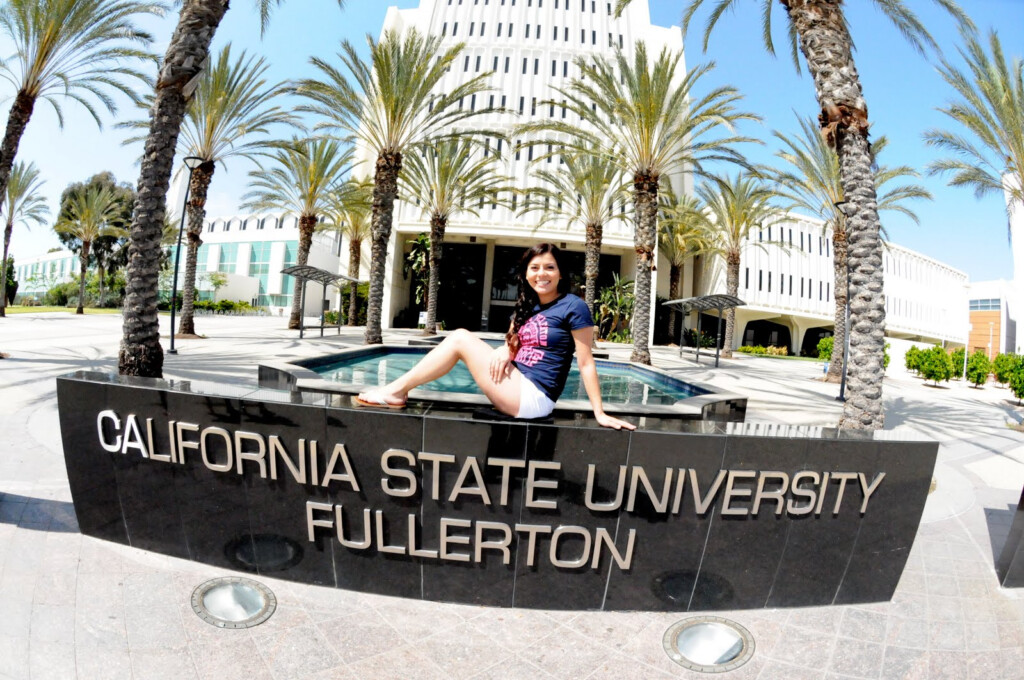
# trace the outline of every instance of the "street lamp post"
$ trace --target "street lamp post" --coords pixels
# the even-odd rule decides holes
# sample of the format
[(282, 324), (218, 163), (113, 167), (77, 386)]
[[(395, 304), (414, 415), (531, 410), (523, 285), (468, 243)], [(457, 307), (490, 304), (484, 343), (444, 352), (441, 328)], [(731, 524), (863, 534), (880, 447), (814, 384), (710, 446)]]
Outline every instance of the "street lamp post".
[(990, 331), (988, 345), (988, 357), (991, 362), (992, 359), (993, 334), (994, 322), (989, 322)]
[(189, 156), (182, 159), (189, 172), (186, 187), (178, 236), (175, 257), (174, 272), (172, 284), (171, 316), (170, 323), (170, 344), (168, 354), (177, 354), (174, 344), (175, 336), (175, 319), (177, 284), (180, 260), (182, 236), (187, 214), (188, 201), (192, 175), (194, 171), (205, 159), (195, 156)]

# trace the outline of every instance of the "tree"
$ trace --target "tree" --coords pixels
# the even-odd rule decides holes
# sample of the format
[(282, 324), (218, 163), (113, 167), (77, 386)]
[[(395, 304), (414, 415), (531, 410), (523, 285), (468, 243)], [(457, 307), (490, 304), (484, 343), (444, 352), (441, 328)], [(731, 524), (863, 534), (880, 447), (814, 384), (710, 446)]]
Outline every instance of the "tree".
[(59, 232), (70, 234), (81, 243), (80, 259), (80, 282), (78, 303), (76, 314), (84, 314), (85, 288), (90, 246), (99, 236), (127, 236), (125, 229), (111, 225), (111, 221), (117, 218), (117, 197), (108, 189), (90, 189), (73, 197), (70, 204), (67, 217), (60, 220), (54, 228)]
[[(747, 243), (749, 233), (780, 217), (781, 211), (769, 203), (776, 195), (775, 191), (755, 176), (748, 173), (704, 183), (697, 188), (697, 194), (707, 207), (714, 227), (708, 252), (716, 254), (723, 258), (726, 264), (726, 294), (733, 296), (738, 296), (738, 284), (742, 250)], [(731, 358), (735, 326), (735, 307), (726, 310), (726, 327), (721, 356)], [(756, 241), (755, 246), (764, 248), (764, 243)]]
[(3, 272), (3, 277), (0, 281), (0, 296), (2, 296), (7, 300), (14, 301), (20, 283), (15, 278), (15, 261), (13, 257), (8, 257), (3, 260), (4, 267)]
[[(549, 120), (521, 125), (517, 131), (526, 134), (552, 132), (564, 137), (567, 148), (588, 153), (598, 150), (616, 163), (632, 185), (635, 224), (634, 243), (636, 254), (636, 307), (633, 319), (633, 351), (629, 360), (651, 364), (648, 342), (651, 325), (651, 285), (655, 259), (659, 198), (663, 177), (686, 169), (702, 175), (704, 163), (717, 160), (743, 163), (743, 157), (730, 147), (733, 143), (750, 140), (732, 134), (732, 125), (741, 120), (758, 118), (752, 114), (737, 111), (733, 106), (741, 97), (735, 89), (727, 86), (713, 88), (701, 97), (695, 93), (695, 87), (714, 65), (699, 66), (677, 80), (676, 71), (683, 52), (670, 53), (666, 48), (652, 63), (644, 41), (638, 41), (631, 62), (628, 53), (618, 51), (613, 62), (600, 58), (577, 58), (581, 76), (564, 88), (554, 88), (564, 100), (564, 104), (584, 125)], [(715, 137), (724, 128), (731, 135)]]
[[(858, 71), (853, 58), (853, 42), (842, 2), (835, 0), (780, 0), (777, 4), (785, 10), (793, 62), (799, 70), (799, 53), (804, 56), (820, 107), (819, 124), (826, 139), (837, 151), (847, 212), (850, 280), (850, 361), (847, 369), (848, 389), (839, 426), (851, 429), (880, 429), (884, 423), (882, 396), (885, 312), (882, 248), (868, 137), (869, 120)], [(927, 47), (938, 51), (938, 45), (903, 0), (873, 0), (873, 4), (893, 22), (904, 38), (921, 52)], [(713, 0), (714, 5), (705, 26), (703, 43), (705, 51), (712, 32), (721, 17), (738, 5), (737, 0)], [(773, 0), (760, 0), (763, 25), (762, 37), (769, 52), (774, 54), (771, 25)], [(933, 0), (963, 25), (970, 25), (970, 21), (954, 0)], [(685, 31), (706, 0), (688, 0), (682, 21)], [(620, 10), (632, 0), (616, 0), (616, 12)]]
[[(264, 77), (269, 67), (264, 59), (247, 55), (245, 50), (233, 58), (230, 43), (218, 53), (214, 62), (201, 76), (194, 96), (188, 104), (178, 140), (178, 155), (202, 159), (190, 175), (187, 240), (184, 277), (181, 290), (182, 309), (177, 333), (195, 335), (194, 312), (197, 254), (202, 242), (201, 237), (208, 193), (217, 164), (226, 165), (233, 157), (252, 159), (265, 143), (265, 138), (274, 124), (294, 122), (291, 114), (270, 103), (285, 90), (283, 83), (269, 84)], [(123, 122), (120, 127), (146, 130), (148, 121)], [(144, 138), (134, 137), (125, 141), (126, 145)], [(147, 98), (147, 109), (153, 100), (151, 96)]]
[[(678, 197), (667, 191), (662, 194), (664, 198), (659, 226), (658, 239), (659, 251), (670, 263), (669, 286), (669, 300), (679, 299), (679, 287), (685, 263), (697, 255), (709, 249), (712, 238), (713, 226), (699, 199), (693, 196), (682, 195)], [(675, 323), (678, 312), (672, 309), (669, 319), (668, 334), (670, 338), (675, 338)]]
[(928, 165), (931, 174), (952, 173), (948, 184), (973, 188), (977, 198), (990, 193), (1004, 194), (1009, 212), (1016, 208), (1024, 211), (1024, 74), (1024, 61), (1018, 56), (1008, 63), (996, 32), (989, 33), (988, 52), (975, 35), (964, 31), (965, 48), (960, 50), (967, 66), (966, 74), (944, 60), (939, 73), (960, 99), (938, 109), (967, 131), (967, 136), (943, 130), (929, 130), (925, 135), (926, 143), (953, 155)]
[[(243, 196), (243, 208), (259, 212), (277, 210), (289, 211), (298, 215), (299, 240), (296, 264), (301, 266), (307, 264), (313, 233), (319, 218), (329, 212), (332, 193), (341, 182), (351, 163), (351, 150), (338, 140), (329, 138), (294, 139), (290, 142), (279, 143), (266, 153), (272, 163), (271, 167), (250, 171), (250, 191)], [(301, 280), (295, 278), (289, 328), (299, 329), (301, 313)]]
[(954, 350), (951, 354), (951, 358), (953, 369), (953, 373), (951, 377), (955, 379), (960, 379), (964, 377), (964, 369), (966, 354), (966, 348), (962, 347)]
[[(848, 266), (848, 244), (846, 206), (838, 157), (833, 147), (829, 145), (812, 118), (798, 118), (801, 134), (795, 137), (789, 137), (777, 131), (773, 133), (785, 146), (775, 155), (789, 164), (789, 169), (772, 172), (772, 178), (782, 186), (780, 194), (791, 202), (791, 206), (823, 220), (823, 232), (832, 231), (834, 274), (834, 336), (838, 346), (845, 346)], [(922, 186), (910, 182), (892, 186), (893, 181), (920, 176), (910, 166), (880, 167), (873, 165), (878, 212), (888, 210), (900, 212), (918, 223), (918, 216), (904, 203), (911, 199), (931, 199), (932, 195)], [(839, 383), (843, 373), (843, 356), (838, 353), (830, 365), (827, 380)], [(883, 135), (870, 144), (871, 158), (876, 159), (889, 142)]]
[(512, 191), (509, 177), (499, 174), (498, 156), (483, 152), (481, 146), (471, 139), (442, 139), (431, 147), (406, 155), (403, 171), (399, 176), (399, 192), (406, 200), (414, 199), (430, 223), (429, 279), (427, 294), (427, 320), (424, 333), (430, 335), (436, 334), (441, 259), (446, 227), (452, 216), (462, 211), (477, 217), (484, 203), (499, 204), (510, 207), (510, 200), (504, 197)]
[[(44, 182), (39, 176), (39, 171), (33, 163), (18, 162), (13, 165), (6, 188), (6, 195), (2, 203), (4, 227), (3, 253), (0, 262), (3, 266), (0, 270), (0, 284), (9, 280), (11, 273), (8, 269), (8, 260), (9, 246), (15, 224), (42, 224), (50, 212), (40, 191)], [(0, 290), (0, 317), (5, 317), (8, 296), (7, 291), (8, 286), (4, 285)]]
[(996, 356), (992, 363), (992, 369), (995, 379), (998, 383), (1006, 384), (1013, 369), (1017, 356), (1012, 353), (1001, 353)]
[[(182, 3), (178, 22), (160, 66), (155, 85), (148, 133), (144, 146), (138, 188), (139, 197), (131, 228), (131, 245), (123, 319), (123, 335), (119, 352), (119, 372), (124, 375), (158, 377), (162, 375), (163, 353), (159, 343), (159, 326), (157, 312), (158, 283), (161, 258), (160, 242), (165, 221), (166, 199), (177, 140), (188, 102), (207, 63), (211, 41), (228, 7), (228, 0), (193, 0)], [(263, 31), (268, 23), (272, 7), (280, 4), (282, 0), (255, 0)]]
[(983, 350), (977, 350), (970, 356), (967, 366), (967, 380), (979, 387), (987, 381), (991, 368), (991, 363)]
[[(600, 154), (572, 152), (559, 155), (562, 162), (555, 171), (540, 170), (533, 175), (544, 183), (528, 191), (521, 214), (540, 212), (538, 228), (551, 220), (565, 221), (567, 228), (578, 222), (585, 230), (585, 257), (584, 262), (585, 300), (592, 313), (596, 312), (597, 284), (604, 226), (618, 219), (626, 219), (623, 210), (615, 211), (616, 203), (621, 203), (627, 198), (621, 172), (610, 158)], [(533, 161), (539, 163), (545, 160), (546, 154)]]
[(906, 351), (904, 357), (906, 371), (920, 372), (921, 358), (922, 350), (916, 346), (911, 346)]
[(818, 359), (829, 363), (833, 357), (833, 352), (835, 345), (834, 340), (834, 336), (828, 336), (820, 339), (817, 346)]
[[(69, 185), (61, 192), (58, 221), (67, 220), (71, 217), (70, 210), (74, 197), (87, 191), (106, 189), (114, 195), (117, 204), (116, 213), (109, 221), (110, 225), (126, 229), (131, 223), (136, 193), (129, 183), (119, 183), (111, 172), (104, 171), (94, 175), (84, 182), (77, 182)], [(98, 303), (103, 304), (105, 282), (108, 275), (115, 272), (127, 262), (127, 246), (123, 235), (104, 235), (96, 238), (90, 246), (90, 255), (96, 262), (100, 283)], [(79, 256), (82, 242), (70, 233), (58, 232), (58, 238), (66, 248)]]
[(382, 343), (381, 320), (388, 241), (391, 235), (394, 203), (398, 190), (397, 182), (405, 154), (415, 151), (440, 137), (462, 137), (483, 134), (498, 137), (498, 133), (465, 129), (470, 118), (495, 111), (488, 107), (463, 106), (462, 102), (486, 91), (490, 71), (453, 86), (448, 93), (435, 94), (438, 85), (465, 45), (461, 43), (442, 51), (440, 36), (423, 36), (414, 29), (403, 34), (387, 31), (379, 43), (367, 36), (370, 53), (369, 62), (362, 61), (352, 43), (343, 40), (339, 59), (351, 74), (354, 86), (339, 69), (316, 56), (311, 61), (320, 72), (322, 80), (306, 79), (297, 84), (297, 92), (309, 98), (309, 104), (299, 108), (324, 117), (318, 128), (343, 130), (362, 143), (375, 158), (371, 257), (366, 344)]
[[(348, 276), (353, 279), (358, 279), (359, 275), (362, 246), (365, 240), (370, 237), (372, 209), (373, 181), (365, 178), (360, 180), (350, 179), (343, 184), (339, 191), (333, 192), (329, 201), (329, 209), (330, 221), (317, 226), (317, 229), (337, 231), (349, 240), (349, 255)], [(348, 325), (357, 325), (357, 313), (358, 287), (355, 282), (349, 282), (349, 293)]]
[(135, 26), (135, 21), (145, 15), (163, 15), (163, 4), (133, 0), (9, 0), (0, 7), (0, 32), (14, 44), (15, 52), (11, 59), (0, 62), (0, 76), (12, 85), (16, 93), (10, 111), (0, 153), (0, 208), (6, 197), (6, 190), (22, 135), (39, 100), (50, 103), (62, 128), (64, 117), (60, 99), (67, 98), (81, 105), (102, 128), (96, 102), (113, 115), (118, 108), (109, 92), (113, 89), (135, 100), (135, 81), (148, 82), (145, 73), (136, 67), (137, 62), (150, 60), (153, 56), (144, 49), (153, 39)]
[(926, 380), (933, 380), (937, 386), (940, 380), (944, 381), (948, 381), (953, 373), (952, 361), (950, 355), (940, 346), (936, 345), (926, 350), (921, 351), (919, 358), (919, 364), (918, 371), (922, 378)]
[(1018, 399), (1018, 406), (1024, 396), (1024, 356), (1015, 355), (1011, 355), (1013, 359), (1011, 367), (1007, 375), (1007, 382), (1012, 392)]

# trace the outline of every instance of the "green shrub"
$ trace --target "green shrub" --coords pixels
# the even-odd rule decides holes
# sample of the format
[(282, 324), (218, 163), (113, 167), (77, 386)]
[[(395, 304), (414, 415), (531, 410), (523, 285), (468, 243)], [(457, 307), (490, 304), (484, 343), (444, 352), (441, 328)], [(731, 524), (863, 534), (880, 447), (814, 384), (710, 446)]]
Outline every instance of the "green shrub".
[(912, 346), (905, 352), (905, 368), (909, 371), (919, 372), (920, 366), (922, 351), (916, 346)]
[(953, 368), (953, 378), (959, 379), (963, 377), (963, 373), (966, 354), (965, 348), (958, 348), (952, 352), (951, 357)]
[(1012, 360), (1012, 365), (1005, 375), (1008, 384), (1014, 395), (1018, 398), (1018, 403), (1024, 396), (1024, 357), (1011, 354)]
[(691, 347), (697, 347), (699, 342), (700, 348), (713, 348), (716, 343), (715, 336), (707, 332), (699, 332), (695, 329), (684, 329), (683, 336), (684, 346)]
[(67, 281), (67, 282), (54, 285), (43, 296), (43, 304), (49, 306), (55, 306), (62, 307), (68, 305), (72, 298), (77, 302), (79, 287), (78, 281)]
[(987, 381), (991, 368), (991, 363), (983, 350), (977, 350), (970, 357), (967, 367), (967, 379), (977, 387)]
[(1020, 357), (1012, 353), (1001, 353), (995, 357), (992, 363), (992, 371), (997, 382), (1003, 384), (1008, 383), (1011, 374)]
[(890, 343), (884, 343), (883, 364), (883, 373), (887, 368), (891, 359), (890, 355), (888, 351), (891, 348)]
[(340, 313), (336, 310), (329, 310), (324, 312), (323, 319), (323, 325), (336, 325), (338, 324)]
[(830, 336), (820, 339), (817, 345), (817, 355), (820, 360), (825, 361), (830, 361), (834, 346), (834, 338)]
[(742, 346), (736, 349), (737, 351), (742, 353), (754, 355), (758, 356), (767, 354), (767, 350), (765, 347), (758, 345), (754, 345), (752, 346)]
[(920, 353), (920, 358), (918, 370), (921, 376), (926, 380), (933, 380), (937, 386), (939, 381), (948, 381), (953, 372), (952, 360), (949, 354), (941, 347), (936, 345)]

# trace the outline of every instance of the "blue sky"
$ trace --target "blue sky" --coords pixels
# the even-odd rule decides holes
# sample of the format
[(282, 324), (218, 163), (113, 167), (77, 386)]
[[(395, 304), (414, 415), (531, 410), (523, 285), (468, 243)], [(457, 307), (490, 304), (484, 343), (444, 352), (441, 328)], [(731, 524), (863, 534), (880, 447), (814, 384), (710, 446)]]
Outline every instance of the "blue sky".
[[(868, 2), (857, 0), (845, 4), (857, 50), (855, 57), (869, 107), (873, 135), (885, 135), (891, 140), (882, 162), (909, 165), (921, 170), (937, 156), (921, 141), (924, 130), (949, 124), (937, 110), (950, 96), (930, 60), (917, 54)], [(741, 0), (738, 11), (723, 17), (704, 55), (698, 25), (686, 43), (686, 60), (690, 66), (712, 59), (718, 65), (706, 81), (707, 85), (731, 84), (743, 92), (745, 108), (762, 116), (764, 123), (747, 125), (742, 132), (768, 141), (765, 146), (746, 149), (753, 161), (770, 162), (777, 147), (772, 141), (771, 130), (796, 133), (796, 117), (816, 114), (813, 85), (807, 73), (797, 74), (786, 52), (774, 59), (763, 50), (760, 35), (760, 0)], [(272, 65), (271, 77), (282, 80), (310, 75), (309, 56), (334, 54), (343, 37), (364, 46), (366, 33), (378, 36), (388, 4), (406, 8), (418, 5), (418, 0), (388, 3), (365, 0), (349, 0), (344, 12), (331, 0), (290, 0), (277, 9), (266, 36), (260, 41), (257, 17), (248, 0), (235, 0), (219, 30), (213, 47), (228, 43), (264, 55)], [(1012, 277), (1004, 203), (996, 195), (977, 201), (970, 190), (947, 187), (943, 178), (923, 176), (920, 181), (936, 196), (934, 201), (916, 203), (920, 226), (899, 215), (882, 215), (890, 239), (966, 272), (973, 281)], [(41, 170), (53, 213), (62, 188), (102, 170), (111, 170), (120, 181), (137, 182), (139, 147), (121, 147), (125, 132), (113, 128), (113, 119), (106, 117), (102, 132), (82, 110), (66, 104), (66, 125), (61, 132), (48, 106), (38, 106), (19, 149), (19, 159), (34, 161)], [(963, 2), (982, 31), (996, 26), (1007, 54), (1024, 56), (1024, 0), (971, 0)], [(249, 162), (237, 159), (225, 170), (219, 167), (209, 194), (208, 214), (218, 215), (234, 213), (245, 190)], [(957, 32), (951, 21), (928, 0), (906, 0), (922, 17), (951, 60), (956, 61)], [(59, 243), (48, 227), (16, 228), (11, 251), (20, 260), (42, 253)], [(650, 0), (652, 22), (661, 25), (679, 24), (683, 0)], [(146, 23), (156, 39), (154, 50), (163, 54), (178, 16), (173, 15)], [(137, 117), (127, 102), (121, 102), (120, 118)], [(776, 27), (785, 27), (783, 11), (775, 6)], [(0, 92), (7, 103), (14, 94), (5, 82)], [(9, 54), (11, 47), (0, 40), (0, 54)], [(785, 37), (779, 30), (776, 44), (784, 43)]]

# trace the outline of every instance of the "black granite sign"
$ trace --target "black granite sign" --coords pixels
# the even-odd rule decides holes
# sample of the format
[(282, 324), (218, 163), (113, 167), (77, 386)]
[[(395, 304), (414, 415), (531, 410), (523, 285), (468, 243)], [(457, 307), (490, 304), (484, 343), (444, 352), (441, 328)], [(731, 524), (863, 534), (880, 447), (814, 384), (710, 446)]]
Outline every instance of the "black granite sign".
[(562, 609), (655, 610), (712, 610), (883, 601), (892, 596), (916, 534), (935, 460), (937, 443), (887, 441), (883, 436), (841, 437), (833, 431), (706, 423), (676, 424), (677, 431), (616, 431), (564, 422), (542, 425), (471, 420), (464, 413), (426, 409), (390, 411), (341, 407), (335, 396), (129, 378), (82, 372), (57, 379), (60, 421), (71, 490), (82, 533), (169, 555), (302, 582), (412, 598), (493, 605)]

